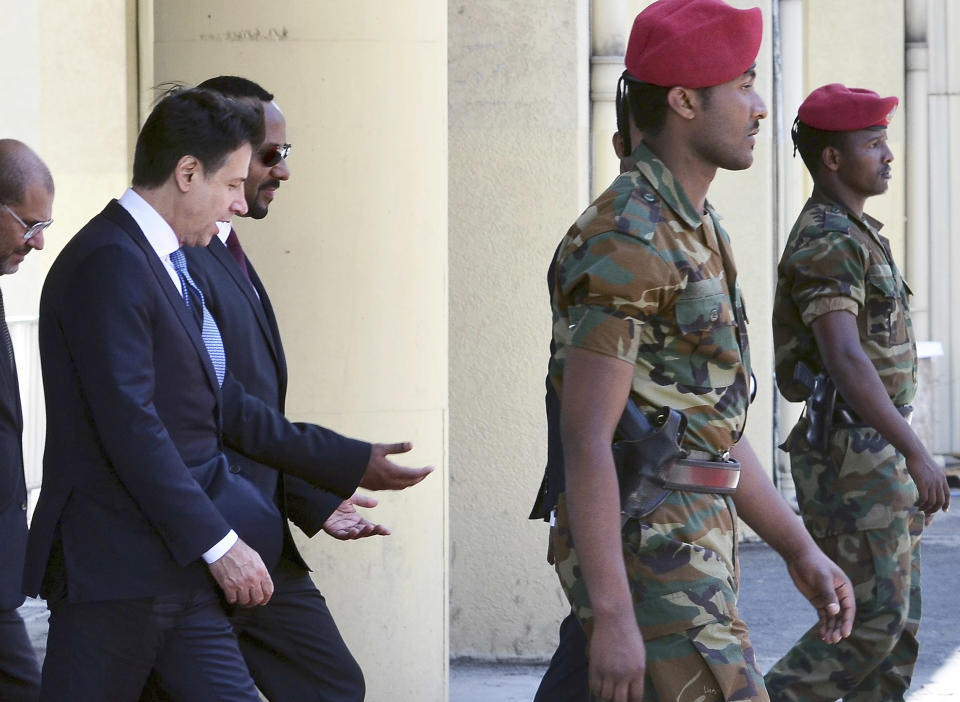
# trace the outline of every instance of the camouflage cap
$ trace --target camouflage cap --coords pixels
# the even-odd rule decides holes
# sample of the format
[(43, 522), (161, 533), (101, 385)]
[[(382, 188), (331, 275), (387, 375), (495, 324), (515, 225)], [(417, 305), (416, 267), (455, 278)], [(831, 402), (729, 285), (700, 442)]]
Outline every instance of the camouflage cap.
[(681, 86), (689, 88), (700, 88), (722, 84), (746, 72), (756, 60), (762, 37), (762, 14), (760, 9), (739, 10), (720, 0), (658, 0), (642, 11), (635, 19), (626, 51), (625, 64), (629, 76), (638, 81), (665, 87)]

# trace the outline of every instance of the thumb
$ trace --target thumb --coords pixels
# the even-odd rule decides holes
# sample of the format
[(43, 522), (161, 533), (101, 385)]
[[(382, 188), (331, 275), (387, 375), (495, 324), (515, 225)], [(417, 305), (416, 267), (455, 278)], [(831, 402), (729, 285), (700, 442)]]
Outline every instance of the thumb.
[(378, 504), (378, 500), (370, 496), (364, 495), (356, 492), (349, 500), (353, 505), (366, 508), (370, 508), (374, 507)]
[(381, 444), (382, 450), (386, 455), (395, 454), (399, 454), (409, 452), (413, 447), (411, 442), (399, 442), (401, 443)]

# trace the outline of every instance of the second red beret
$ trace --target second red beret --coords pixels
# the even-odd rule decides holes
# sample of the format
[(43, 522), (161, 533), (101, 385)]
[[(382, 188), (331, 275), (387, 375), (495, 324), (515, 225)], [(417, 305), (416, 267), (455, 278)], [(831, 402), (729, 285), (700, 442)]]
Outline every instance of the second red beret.
[(799, 106), (798, 115), (800, 122), (815, 129), (830, 131), (852, 131), (879, 126), (884, 127), (888, 125), (899, 102), (896, 96), (882, 97), (874, 91), (847, 87), (839, 83), (833, 83), (816, 88)]

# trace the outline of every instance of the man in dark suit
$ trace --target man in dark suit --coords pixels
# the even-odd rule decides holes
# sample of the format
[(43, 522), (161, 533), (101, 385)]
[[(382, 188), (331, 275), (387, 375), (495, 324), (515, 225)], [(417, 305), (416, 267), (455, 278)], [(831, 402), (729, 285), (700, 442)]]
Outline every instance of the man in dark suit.
[[(309, 569), (295, 546), (284, 519), (284, 549), (278, 563), (267, 563), (276, 588), (270, 602), (262, 607), (237, 609), (231, 617), (245, 659), (260, 690), (272, 702), (299, 702), (305, 700), (356, 702), (364, 699), (365, 686), (362, 671), (345, 644), (324, 599), (309, 576)], [(206, 248), (195, 248), (186, 252), (191, 272), (203, 292), (222, 335), (230, 371), (250, 393), (282, 412), (287, 388), (287, 370), (280, 334), (270, 299), (252, 263), (242, 251), (236, 232), (225, 224)], [(356, 512), (352, 502), (370, 506), (360, 495), (343, 502), (339, 496), (315, 488), (299, 478), (279, 476), (278, 472), (227, 449), (231, 462), (310, 537), (322, 530), (338, 538), (355, 538), (366, 535), (389, 533), (381, 526), (370, 523)], [(241, 77), (219, 76), (199, 85), (232, 98), (260, 101), (264, 110), (265, 141), (253, 156), (244, 189), (248, 216), (258, 220), (266, 216), (279, 184), (289, 178), (285, 120), (272, 95), (257, 84)]]
[(28, 543), (23, 587), (29, 595), (40, 591), (48, 600), (51, 616), (42, 687), (43, 700), (136, 700), (152, 667), (165, 691), (175, 698), (194, 701), (259, 699), (217, 595), (232, 605), (259, 606), (270, 600), (274, 586), (264, 563), (278, 558), (284, 536), (276, 505), (230, 468), (223, 443), (286, 472), (291, 472), (346, 499), (359, 484), (369, 489), (399, 489), (419, 482), (431, 469), (402, 469), (385, 458), (390, 448), (349, 439), (315, 425), (293, 424), (252, 396), (225, 369), (222, 340), (186, 265), (181, 247), (206, 245), (217, 232), (216, 222), (247, 211), (242, 191), (251, 155), (263, 140), (262, 110), (205, 90), (177, 90), (160, 101), (144, 124), (137, 141), (132, 188), (97, 215), (67, 245), (49, 272), (41, 297), (40, 343), (47, 409), (47, 431), (43, 484)]
[[(21, 580), (27, 537), (27, 494), (24, 474), (21, 436), (23, 427), (16, 367), (11, 340), (4, 316), (3, 298), (0, 294), (0, 700), (7, 702), (34, 702), (39, 698), (40, 672), (32, 646), (17, 608), (24, 602)], [(14, 274), (27, 252), (44, 248), (43, 230), (52, 223), (51, 212), (54, 193), (53, 180), (47, 167), (29, 147), (13, 139), (1, 139), (0, 144), (0, 274)]]

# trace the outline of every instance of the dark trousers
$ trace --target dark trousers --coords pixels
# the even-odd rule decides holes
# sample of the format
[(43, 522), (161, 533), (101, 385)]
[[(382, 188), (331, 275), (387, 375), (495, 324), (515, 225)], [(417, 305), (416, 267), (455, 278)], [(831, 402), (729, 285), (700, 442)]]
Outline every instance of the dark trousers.
[(322, 596), (306, 570), (284, 558), (272, 574), (275, 590), (270, 602), (262, 607), (235, 610), (231, 618), (244, 658), (257, 685), (270, 702), (362, 702), (366, 693), (363, 673), (345, 643)]
[(561, 623), (559, 631), (559, 643), (548, 668), (542, 679), (533, 702), (588, 702), (590, 698), (588, 687), (588, 662), (586, 654), (587, 640), (582, 628), (574, 615), (570, 613)]
[[(362, 672), (343, 640), (323, 597), (311, 580), (308, 571), (284, 558), (271, 574), (276, 589), (268, 605), (252, 608), (235, 608), (230, 616), (244, 659), (259, 689), (270, 702), (362, 702), (365, 694), (365, 684)], [(188, 693), (175, 693), (162, 684), (154, 672), (139, 702), (191, 702), (195, 699)]]
[(4, 702), (35, 702), (39, 699), (40, 689), (40, 669), (23, 621), (16, 609), (11, 610), (0, 610), (0, 699)]
[(229, 699), (233, 702), (259, 702), (259, 697), (244, 663), (231, 627), (211, 585), (198, 591), (145, 599), (73, 603), (64, 599), (52, 604), (46, 657), (43, 668), (41, 699), (45, 702), (135, 702), (139, 697), (152, 668), (160, 685), (171, 696), (198, 702)]

